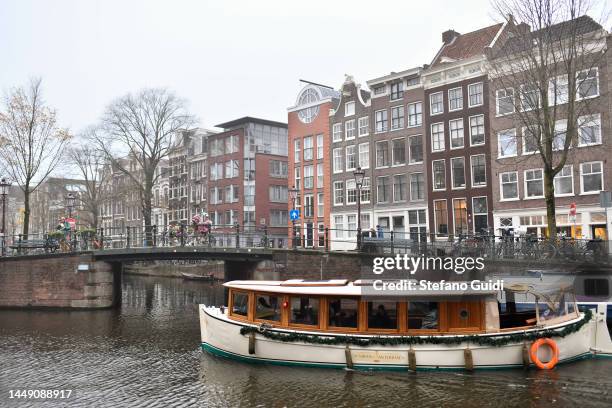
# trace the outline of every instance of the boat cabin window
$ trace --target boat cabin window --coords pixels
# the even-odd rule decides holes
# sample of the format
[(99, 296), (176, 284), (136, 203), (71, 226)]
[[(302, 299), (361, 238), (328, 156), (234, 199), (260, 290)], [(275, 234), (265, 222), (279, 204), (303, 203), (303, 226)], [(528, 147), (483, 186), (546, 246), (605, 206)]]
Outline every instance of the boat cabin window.
[(244, 292), (240, 292), (232, 291), (232, 307), (231, 311), (232, 315), (237, 315), (247, 317), (248, 311), (249, 298), (248, 294)]
[(312, 325), (318, 326), (319, 322), (319, 304), (320, 306), (319, 298), (307, 297), (291, 297), (290, 305), (291, 307), (289, 321), (291, 324)]
[(408, 329), (417, 330), (437, 330), (439, 327), (439, 307), (438, 302), (408, 302)]
[(281, 304), (282, 302), (280, 297), (275, 295), (257, 294), (256, 297), (255, 309), (255, 313), (256, 319), (259, 319), (273, 321), (281, 321)]
[(330, 327), (357, 328), (358, 326), (358, 315), (359, 303), (357, 299), (349, 298), (328, 298), (328, 309), (329, 315), (328, 324)]
[(546, 296), (542, 296), (538, 298), (539, 317), (540, 321), (545, 321), (570, 314), (574, 314), (575, 312), (574, 298), (573, 293), (567, 292), (558, 293)]
[(600, 297), (604, 297), (606, 298), (610, 296), (609, 286), (609, 282), (607, 279), (595, 278), (585, 278), (584, 281), (584, 292), (585, 296)]
[(397, 316), (397, 302), (381, 301), (374, 301), (372, 302), (367, 302), (368, 316), (368, 329), (397, 329), (398, 325)]

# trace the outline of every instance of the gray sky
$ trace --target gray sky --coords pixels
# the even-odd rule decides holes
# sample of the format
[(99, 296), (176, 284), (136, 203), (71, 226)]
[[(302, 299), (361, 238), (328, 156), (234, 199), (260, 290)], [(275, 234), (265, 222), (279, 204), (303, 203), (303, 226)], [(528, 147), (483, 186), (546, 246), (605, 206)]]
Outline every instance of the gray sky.
[(332, 0), (290, 1), (128, 1), (0, 0), (0, 90), (4, 92), (14, 86), (24, 84), (33, 76), (42, 76), (46, 101), (58, 110), (60, 123), (76, 132), (97, 121), (105, 106), (115, 98), (144, 87), (167, 87), (189, 101), (190, 110), (200, 119), (200, 126), (207, 127), (246, 115), (281, 121), (287, 120), (287, 108), (294, 103), (302, 78), (339, 88), (347, 72), (364, 84), (369, 79), (429, 62), (440, 45), (442, 31), (452, 28), (460, 32), (467, 32), (493, 23), (493, 14), (488, 0), (336, 1)]

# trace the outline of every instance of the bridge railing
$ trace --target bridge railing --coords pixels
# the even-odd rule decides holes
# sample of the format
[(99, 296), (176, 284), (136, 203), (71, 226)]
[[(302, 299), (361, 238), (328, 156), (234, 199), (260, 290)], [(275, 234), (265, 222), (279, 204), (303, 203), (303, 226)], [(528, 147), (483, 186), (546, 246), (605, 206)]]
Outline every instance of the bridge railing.
[(414, 227), (407, 230), (388, 231), (383, 229), (307, 228), (303, 229), (249, 224), (245, 225), (234, 224), (203, 227), (185, 225), (177, 225), (169, 227), (150, 226), (144, 227), (100, 228), (96, 230), (65, 231), (1, 237), (0, 246), (3, 256), (25, 255), (41, 253), (70, 252), (119, 248), (175, 247), (244, 248), (278, 248), (315, 249), (327, 251), (356, 251), (374, 254), (387, 254), (404, 253), (416, 256), (480, 257), (494, 259), (558, 260), (608, 262), (612, 251), (612, 241), (558, 237), (547, 239), (528, 235), (516, 236), (501, 236), (489, 234), (475, 234), (439, 235), (426, 233), (424, 227)]

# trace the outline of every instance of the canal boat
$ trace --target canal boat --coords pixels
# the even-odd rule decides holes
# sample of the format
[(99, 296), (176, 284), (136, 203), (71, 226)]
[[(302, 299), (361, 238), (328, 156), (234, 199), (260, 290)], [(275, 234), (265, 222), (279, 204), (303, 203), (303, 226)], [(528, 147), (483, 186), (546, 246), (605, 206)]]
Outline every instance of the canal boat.
[(403, 290), (393, 297), (372, 296), (372, 282), (337, 280), (321, 281), (290, 280), (286, 281), (234, 281), (225, 283), (228, 293), (228, 307), (200, 306), (201, 348), (213, 354), (254, 363), (357, 369), (395, 369), (406, 370), (429, 369), (495, 369), (521, 367), (553, 368), (557, 364), (595, 356), (612, 356), (612, 344), (606, 325), (606, 306), (602, 304), (583, 312), (579, 311), (571, 287), (536, 288), (532, 285), (515, 283), (502, 289), (504, 293), (529, 294), (534, 298), (536, 307), (530, 310), (518, 310), (511, 302), (502, 305), (499, 301), (499, 290), (473, 289), (462, 290), (436, 289)]
[(210, 281), (209, 282), (214, 280), (214, 274), (212, 273), (204, 275), (193, 274), (184, 272), (181, 272), (182, 279), (189, 280)]

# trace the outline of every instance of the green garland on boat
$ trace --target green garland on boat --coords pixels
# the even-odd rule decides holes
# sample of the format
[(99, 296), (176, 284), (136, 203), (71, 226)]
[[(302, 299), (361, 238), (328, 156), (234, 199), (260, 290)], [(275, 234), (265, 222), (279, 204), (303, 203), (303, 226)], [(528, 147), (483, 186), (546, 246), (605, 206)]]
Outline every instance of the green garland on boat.
[(391, 336), (383, 337), (379, 336), (367, 338), (345, 335), (332, 336), (298, 333), (285, 333), (274, 332), (267, 329), (261, 330), (261, 327), (247, 326), (240, 328), (240, 335), (246, 335), (256, 333), (268, 339), (286, 342), (300, 342), (325, 345), (336, 345), (343, 344), (356, 345), (362, 347), (376, 345), (404, 345), (427, 344), (442, 344), (451, 345), (466, 342), (479, 345), (499, 346), (526, 341), (532, 341), (544, 337), (565, 337), (579, 330), (592, 319), (592, 312), (587, 309), (582, 319), (560, 329), (547, 329), (535, 332), (488, 336), (477, 335), (455, 336)]

